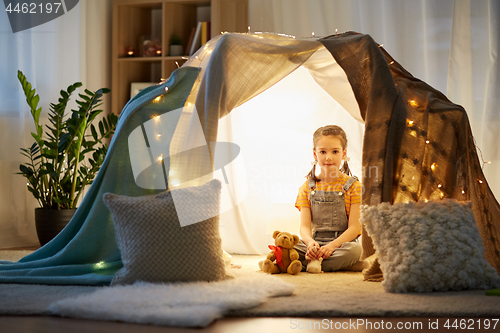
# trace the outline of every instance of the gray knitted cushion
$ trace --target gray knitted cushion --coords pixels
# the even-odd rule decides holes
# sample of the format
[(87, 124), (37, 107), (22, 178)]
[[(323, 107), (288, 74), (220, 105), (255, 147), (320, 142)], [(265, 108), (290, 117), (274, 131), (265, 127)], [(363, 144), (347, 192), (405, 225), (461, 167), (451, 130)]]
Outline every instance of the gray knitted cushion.
[(449, 199), (439, 201), (400, 203), (395, 204), (383, 203), (376, 206), (361, 206), (361, 221), (372, 239), (384, 278), (382, 285), (387, 292), (425, 292), (470, 289), (488, 289), (500, 287), (500, 277), (496, 271), (485, 259), (483, 246), (470, 204)]
[[(214, 281), (223, 279), (227, 277), (222, 256), (221, 240), (219, 232), (219, 219), (221, 183), (217, 180), (213, 180), (202, 186), (167, 191), (156, 195), (133, 197), (124, 196), (108, 193), (104, 194), (104, 202), (111, 212), (116, 234), (117, 245), (120, 250), (124, 267), (117, 272), (111, 284), (131, 284), (136, 281), (161, 282), (188, 281)], [(188, 209), (202, 216), (214, 216), (200, 222), (181, 227), (176, 211), (173, 196), (178, 210)], [(184, 204), (184, 208), (178, 206)]]

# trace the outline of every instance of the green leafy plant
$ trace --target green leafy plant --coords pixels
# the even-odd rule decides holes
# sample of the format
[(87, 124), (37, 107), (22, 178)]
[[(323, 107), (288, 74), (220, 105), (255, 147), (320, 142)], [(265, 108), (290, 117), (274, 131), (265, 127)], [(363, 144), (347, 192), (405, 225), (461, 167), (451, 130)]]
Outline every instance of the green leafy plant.
[(27, 178), (27, 185), (28, 189), (38, 201), (40, 207), (47, 209), (67, 209), (76, 208), (77, 203), (85, 187), (93, 182), (103, 162), (108, 149), (108, 145), (105, 140), (114, 133), (118, 118), (115, 114), (111, 113), (100, 120), (96, 129), (93, 123), (102, 110), (98, 109), (102, 104), (103, 95), (110, 92), (106, 87), (93, 92), (86, 89), (78, 95), (80, 99), (75, 100), (78, 106), (78, 110), (71, 110), (70, 115), (66, 115), (66, 108), (72, 94), (77, 89), (83, 85), (79, 82), (75, 83), (60, 91), (60, 97), (57, 104), (51, 103), (49, 113), (49, 124), (44, 127), (40, 123), (40, 117), (42, 110), (38, 105), (40, 99), (22, 72), (18, 70), (18, 78), (26, 97), (35, 126), (35, 132), (31, 133), (35, 141), (30, 148), (21, 148), (21, 153), (30, 161), (20, 165), (20, 174)]
[(173, 34), (170, 38), (170, 44), (168, 45), (182, 45), (182, 41), (180, 37), (177, 35)]

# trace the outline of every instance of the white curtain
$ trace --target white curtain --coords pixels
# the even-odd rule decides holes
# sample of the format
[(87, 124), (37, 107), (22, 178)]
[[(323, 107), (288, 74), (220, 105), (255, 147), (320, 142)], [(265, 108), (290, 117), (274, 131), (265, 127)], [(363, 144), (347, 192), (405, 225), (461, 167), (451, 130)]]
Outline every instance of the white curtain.
[[(21, 70), (39, 94), (42, 110), (42, 121), (46, 122), (50, 103), (57, 102), (59, 91), (78, 81), (82, 82), (85, 88), (93, 90), (103, 87), (110, 87), (110, 72), (111, 0), (83, 0), (74, 8), (57, 19), (36, 27), (16, 33), (12, 33), (6, 11), (0, 11), (0, 180), (0, 248), (26, 247), (38, 245), (34, 222), (34, 210), (37, 206), (37, 202), (27, 190), (25, 178), (16, 174), (19, 170), (19, 164), (26, 162), (20, 152), (20, 147), (29, 147), (33, 142), (30, 132), (34, 130), (33, 121), (22, 90), (17, 78), (17, 70)], [(70, 104), (69, 107), (75, 108), (76, 104)]]
[[(484, 172), (493, 191), (500, 198), (500, 171), (499, 130), (500, 113), (497, 105), (500, 91), (498, 61), (498, 21), (500, 17), (499, 1), (475, 1), (473, 7), (470, 0), (417, 1), (413, 0), (349, 0), (341, 1), (319, 0), (249, 0), (249, 23), (251, 31), (272, 32), (302, 37), (325, 36), (351, 30), (371, 35), (379, 43), (399, 62), (415, 76), (446, 94), (452, 101), (465, 107), (470, 117), (477, 144), (485, 161)], [(235, 110), (219, 123), (219, 141), (230, 141), (240, 145), (246, 169), (238, 178), (246, 178), (248, 183), (248, 196), (236, 209), (221, 216), (223, 246), (228, 252), (250, 253), (267, 252), (267, 244), (272, 241), (270, 234), (276, 229), (298, 232), (299, 214), (294, 205), (297, 190), (310, 167), (309, 162), (312, 158), (312, 134), (315, 129), (326, 124), (338, 124), (346, 130), (350, 141), (348, 149), (354, 174), (361, 177), (363, 171), (360, 167), (363, 125), (357, 122), (339, 105), (317, 87), (306, 69), (301, 68), (280, 83)], [(253, 124), (260, 119), (267, 119), (264, 124)], [(310, 80), (312, 88), (307, 88)]]

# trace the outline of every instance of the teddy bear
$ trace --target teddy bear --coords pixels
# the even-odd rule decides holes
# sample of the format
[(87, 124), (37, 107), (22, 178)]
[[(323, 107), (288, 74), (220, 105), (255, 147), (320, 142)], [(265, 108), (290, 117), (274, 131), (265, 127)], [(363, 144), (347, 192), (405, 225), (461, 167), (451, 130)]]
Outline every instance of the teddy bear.
[(287, 232), (281, 232), (277, 230), (273, 233), (273, 237), (275, 240), (275, 245), (269, 245), (269, 247), (272, 251), (267, 255), (267, 258), (259, 263), (260, 269), (264, 272), (273, 274), (280, 273), (288, 273), (294, 275), (299, 273), (302, 269), (302, 263), (298, 260), (299, 256), (297, 251), (293, 247), (299, 243), (299, 238), (297, 235), (293, 235)]
[[(321, 269), (321, 264), (323, 260), (324, 259), (320, 257), (319, 259), (313, 259), (310, 257), (306, 255), (305, 258), (305, 259), (309, 261), (308, 265), (307, 266), (306, 271), (310, 273), (323, 273), (323, 271)], [(315, 246), (313, 250), (316, 254), (318, 249)]]

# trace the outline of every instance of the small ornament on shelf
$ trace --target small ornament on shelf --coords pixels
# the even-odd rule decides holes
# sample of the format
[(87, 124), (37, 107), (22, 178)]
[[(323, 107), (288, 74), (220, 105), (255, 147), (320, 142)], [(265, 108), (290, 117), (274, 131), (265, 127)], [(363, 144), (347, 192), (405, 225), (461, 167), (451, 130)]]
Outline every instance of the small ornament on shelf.
[(141, 56), (146, 57), (154, 57), (160, 55), (161, 57), (162, 50), (160, 41), (156, 38), (152, 38), (148, 36), (141, 36), (140, 38), (141, 52)]
[(126, 57), (135, 57), (136, 53), (135, 48), (131, 47), (129, 47), (128, 49), (127, 47)]

